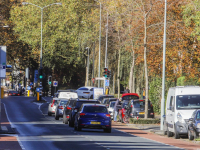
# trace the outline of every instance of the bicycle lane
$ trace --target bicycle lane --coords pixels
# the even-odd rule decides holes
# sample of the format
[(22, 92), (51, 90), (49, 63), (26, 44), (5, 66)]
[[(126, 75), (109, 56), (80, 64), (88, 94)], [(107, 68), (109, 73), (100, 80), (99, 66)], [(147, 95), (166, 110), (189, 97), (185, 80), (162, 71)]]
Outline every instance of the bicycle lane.
[(180, 139), (177, 139), (169, 138), (165, 136), (157, 135), (157, 134), (146, 131), (141, 130), (143, 129), (139, 129), (117, 122), (112, 122), (112, 128), (114, 128), (122, 132), (129, 133), (127, 134), (134, 135), (140, 137), (141, 137), (165, 144), (170, 145), (181, 148), (189, 150), (200, 150), (200, 144), (198, 144), (188, 141), (184, 141)]
[[(1, 133), (0, 134), (0, 150), (2, 149), (5, 150), (10, 150), (14, 149), (17, 150), (21, 150), (23, 149), (20, 145), (18, 141), (17, 136), (14, 134), (8, 134), (14, 131), (11, 131), (11, 125), (7, 117), (6, 110), (3, 103), (1, 103), (1, 127), (3, 132)], [(7, 130), (4, 130), (5, 129)]]

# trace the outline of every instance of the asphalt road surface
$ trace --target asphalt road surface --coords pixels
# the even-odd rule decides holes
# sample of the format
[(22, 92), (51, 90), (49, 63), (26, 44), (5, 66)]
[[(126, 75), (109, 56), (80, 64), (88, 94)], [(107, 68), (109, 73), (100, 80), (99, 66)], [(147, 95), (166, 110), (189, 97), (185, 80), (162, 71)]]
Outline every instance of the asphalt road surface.
[(130, 149), (151, 150), (160, 149), (164, 150), (172, 149), (174, 150), (179, 148), (157, 142), (125, 133), (119, 131), (115, 129), (112, 129), (112, 133), (104, 133), (103, 130), (93, 129), (82, 129), (82, 131), (74, 131), (74, 129), (63, 123), (61, 117), (58, 121), (54, 119), (54, 115), (50, 116), (47, 115), (48, 104), (52, 98), (48, 97), (43, 98), (48, 102), (42, 103), (34, 102), (36, 98), (32, 97), (14, 96), (10, 96), (1, 100), (3, 104), (4, 103), (6, 108), (9, 120), (11, 123), (13, 128), (15, 128), (18, 134), (18, 140), (22, 148), (26, 150), (65, 150), (98, 150), (113, 149), (120, 150)]

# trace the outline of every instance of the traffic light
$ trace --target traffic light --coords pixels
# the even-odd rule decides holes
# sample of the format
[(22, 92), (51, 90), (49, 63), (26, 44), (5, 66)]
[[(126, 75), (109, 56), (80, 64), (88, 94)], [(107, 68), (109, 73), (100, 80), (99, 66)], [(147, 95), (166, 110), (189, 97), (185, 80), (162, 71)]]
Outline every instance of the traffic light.
[(107, 72), (107, 78), (110, 78), (111, 76), (111, 71), (109, 69)]
[(51, 85), (52, 83), (52, 76), (49, 76), (48, 79), (48, 84)]
[(43, 79), (43, 69), (41, 69), (43, 68), (39, 69), (39, 79)]
[(103, 76), (106, 78), (107, 78), (108, 72), (108, 68), (104, 68)]

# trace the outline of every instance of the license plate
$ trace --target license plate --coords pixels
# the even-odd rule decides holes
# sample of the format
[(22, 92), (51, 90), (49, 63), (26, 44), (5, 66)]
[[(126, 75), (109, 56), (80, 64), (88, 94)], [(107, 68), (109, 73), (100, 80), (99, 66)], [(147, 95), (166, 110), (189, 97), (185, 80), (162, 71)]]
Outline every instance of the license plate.
[(89, 94), (89, 92), (84, 92), (84, 94)]
[(101, 122), (90, 122), (90, 124), (101, 124)]
[(139, 114), (146, 114), (143, 112), (139, 112)]

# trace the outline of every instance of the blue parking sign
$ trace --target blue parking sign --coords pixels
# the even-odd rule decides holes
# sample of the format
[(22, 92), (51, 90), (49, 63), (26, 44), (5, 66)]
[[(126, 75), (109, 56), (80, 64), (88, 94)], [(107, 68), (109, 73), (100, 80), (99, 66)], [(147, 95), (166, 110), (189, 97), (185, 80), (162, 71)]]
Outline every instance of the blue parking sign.
[(105, 86), (109, 86), (109, 80), (105, 80)]

